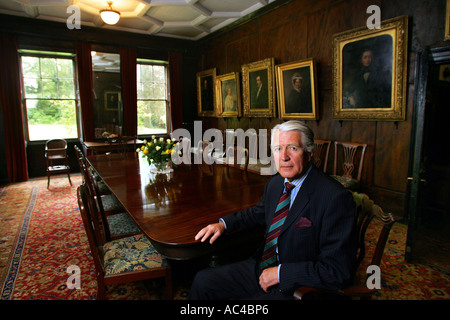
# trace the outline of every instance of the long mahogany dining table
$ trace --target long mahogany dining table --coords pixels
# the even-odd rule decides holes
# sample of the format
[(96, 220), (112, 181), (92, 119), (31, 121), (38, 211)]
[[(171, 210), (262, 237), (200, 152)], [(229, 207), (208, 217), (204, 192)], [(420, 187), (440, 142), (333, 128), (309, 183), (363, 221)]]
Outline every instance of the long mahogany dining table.
[(222, 236), (212, 245), (207, 242), (202, 243), (194, 239), (199, 230), (209, 224), (217, 222), (221, 217), (259, 203), (269, 177), (249, 172), (222, 164), (180, 164), (169, 174), (156, 174), (151, 172), (148, 163), (137, 154), (132, 152), (125, 154), (93, 155), (86, 157), (91, 165), (159, 252), (168, 258), (177, 260), (192, 259), (226, 249), (237, 250), (247, 236), (251, 241), (251, 232), (241, 232), (239, 236)]

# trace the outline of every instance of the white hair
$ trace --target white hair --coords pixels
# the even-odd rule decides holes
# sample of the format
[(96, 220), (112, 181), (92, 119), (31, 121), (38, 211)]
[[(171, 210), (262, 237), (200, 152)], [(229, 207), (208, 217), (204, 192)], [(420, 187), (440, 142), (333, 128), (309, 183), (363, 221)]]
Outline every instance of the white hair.
[(292, 131), (300, 131), (302, 138), (302, 143), (305, 150), (310, 153), (314, 151), (314, 134), (312, 130), (304, 123), (300, 121), (296, 120), (291, 120), (277, 125), (272, 129), (271, 144), (272, 146), (275, 134), (278, 130), (283, 132)]

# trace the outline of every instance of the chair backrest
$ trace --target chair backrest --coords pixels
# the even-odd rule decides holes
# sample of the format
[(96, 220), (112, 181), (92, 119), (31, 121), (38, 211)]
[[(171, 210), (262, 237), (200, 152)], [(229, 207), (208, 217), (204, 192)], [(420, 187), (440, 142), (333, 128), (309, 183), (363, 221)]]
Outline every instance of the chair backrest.
[(226, 157), (226, 161), (227, 165), (229, 165), (246, 170), (247, 170), (249, 162), (249, 153), (247, 148), (244, 148), (240, 146), (231, 146), (227, 148)]
[(102, 224), (103, 228), (99, 229), (99, 232), (102, 236), (103, 243), (107, 239), (111, 239), (111, 235), (108, 227), (107, 229), (108, 222), (106, 218), (105, 210), (103, 206), (102, 197), (97, 181), (94, 176), (92, 169), (88, 168), (85, 163), (81, 164), (85, 180), (85, 184), (88, 190), (88, 198), (91, 204), (91, 211), (93, 216), (98, 222)]
[[(334, 156), (334, 162), (333, 175), (339, 175), (350, 178), (353, 178), (360, 182), (363, 167), (365, 152), (368, 144), (357, 143), (351, 142), (343, 142), (335, 141)], [(338, 161), (343, 165), (339, 167), (339, 172), (338, 169)]]
[(125, 136), (119, 137), (118, 141), (119, 145), (119, 152), (122, 153), (128, 152), (133, 151), (131, 152), (136, 152), (136, 146), (137, 136), (135, 135), (133, 136)]
[(136, 149), (137, 137), (136, 135), (132, 136), (117, 136), (116, 138), (112, 138), (108, 139), (109, 146), (110, 148), (109, 153), (115, 153), (124, 154), (131, 151), (136, 153)]
[(46, 142), (45, 147), (45, 153), (46, 157), (66, 157), (67, 155), (67, 141), (63, 139), (51, 139)]
[(313, 156), (314, 156), (313, 160), (316, 167), (320, 169), (324, 172), (326, 173), (327, 169), (328, 160), (330, 147), (331, 146), (331, 142), (332, 141), (328, 140), (315, 139), (314, 142), (314, 152)]
[(85, 176), (84, 169), (82, 166), (82, 162), (83, 164), (85, 163), (85, 159), (84, 155), (77, 145), (74, 145), (74, 148), (78, 165), (82, 176), (82, 181), (85, 182)]
[(89, 192), (88, 188), (84, 185), (80, 185), (77, 190), (77, 196), (78, 204), (83, 223), (87, 236), (89, 244), (94, 261), (96, 271), (97, 281), (103, 281), (104, 274), (102, 260), (104, 260), (100, 258), (101, 254), (101, 249), (104, 243), (100, 238), (100, 232), (99, 234), (100, 227), (97, 221), (93, 218), (91, 204), (89, 200)]
[(357, 258), (356, 269), (360, 266), (365, 257), (366, 251), (366, 232), (371, 221), (381, 224), (381, 229), (376, 241), (376, 245), (370, 264), (379, 266), (382, 258), (385, 247), (391, 228), (395, 221), (391, 213), (384, 213), (382, 209), (371, 200), (369, 198), (366, 194), (353, 192), (353, 196), (356, 206), (356, 214), (358, 238), (358, 249), (359, 247)]

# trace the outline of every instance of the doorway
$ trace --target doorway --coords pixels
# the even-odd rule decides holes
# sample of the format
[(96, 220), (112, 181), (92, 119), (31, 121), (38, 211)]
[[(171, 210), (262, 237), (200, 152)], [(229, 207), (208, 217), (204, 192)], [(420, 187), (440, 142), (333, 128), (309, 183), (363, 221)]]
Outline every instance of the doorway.
[[(450, 155), (450, 137), (448, 123), (450, 116), (450, 47), (424, 51), (420, 56), (416, 98), (415, 104), (416, 120), (414, 127), (412, 154), (410, 165), (410, 182), (407, 198), (409, 203), (408, 218), (408, 235), (406, 256), (407, 260), (434, 266), (445, 270), (450, 271)], [(415, 204), (415, 208), (411, 207)]]

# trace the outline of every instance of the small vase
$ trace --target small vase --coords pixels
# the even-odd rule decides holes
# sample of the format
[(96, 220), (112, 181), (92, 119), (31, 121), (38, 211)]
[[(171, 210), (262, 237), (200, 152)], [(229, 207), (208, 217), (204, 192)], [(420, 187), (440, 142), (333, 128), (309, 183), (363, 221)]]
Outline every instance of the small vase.
[(174, 170), (169, 167), (169, 162), (165, 161), (162, 162), (154, 162), (152, 163), (154, 167), (151, 167), (150, 171), (153, 173), (168, 173)]

